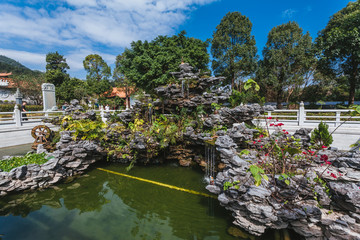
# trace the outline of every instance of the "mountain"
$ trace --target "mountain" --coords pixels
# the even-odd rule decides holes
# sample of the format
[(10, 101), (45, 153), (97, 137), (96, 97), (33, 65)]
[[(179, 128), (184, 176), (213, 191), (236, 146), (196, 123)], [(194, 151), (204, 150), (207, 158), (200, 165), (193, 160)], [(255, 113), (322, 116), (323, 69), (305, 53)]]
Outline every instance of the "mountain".
[(0, 72), (11, 72), (15, 75), (37, 75), (41, 73), (40, 71), (34, 71), (26, 67), (20, 63), (8, 57), (1, 55), (0, 56)]

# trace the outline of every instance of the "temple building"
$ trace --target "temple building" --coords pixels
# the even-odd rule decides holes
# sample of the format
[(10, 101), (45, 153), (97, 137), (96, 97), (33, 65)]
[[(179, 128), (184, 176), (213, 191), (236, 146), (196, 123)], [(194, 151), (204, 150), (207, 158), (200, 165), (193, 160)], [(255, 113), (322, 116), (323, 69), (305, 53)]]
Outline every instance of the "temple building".
[(0, 101), (3, 102), (10, 102), (14, 101), (15, 103), (15, 96), (16, 88), (12, 79), (10, 76), (12, 75), (12, 72), (8, 73), (0, 73)]

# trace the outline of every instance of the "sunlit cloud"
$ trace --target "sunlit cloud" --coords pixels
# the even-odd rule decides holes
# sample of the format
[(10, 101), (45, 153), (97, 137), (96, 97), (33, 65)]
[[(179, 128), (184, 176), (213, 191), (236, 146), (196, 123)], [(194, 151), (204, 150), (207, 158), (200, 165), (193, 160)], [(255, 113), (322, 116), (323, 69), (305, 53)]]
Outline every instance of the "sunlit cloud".
[(144, 40), (150, 40), (159, 35), (170, 35), (176, 33), (178, 27), (187, 20), (190, 12), (203, 5), (218, 1), (216, 0), (123, 0), (68, 0), (50, 1), (38, 0), (24, 1), (5, 0), (0, 3), (0, 27), (0, 42), (2, 54), (11, 57), (22, 63), (38, 64), (40, 69), (45, 67), (45, 56), (48, 51), (58, 51), (66, 57), (69, 65), (74, 70), (83, 69), (82, 61), (88, 54), (97, 53), (112, 64), (115, 60), (115, 56), (122, 52), (114, 52), (110, 49), (122, 50), (130, 45), (131, 41)]

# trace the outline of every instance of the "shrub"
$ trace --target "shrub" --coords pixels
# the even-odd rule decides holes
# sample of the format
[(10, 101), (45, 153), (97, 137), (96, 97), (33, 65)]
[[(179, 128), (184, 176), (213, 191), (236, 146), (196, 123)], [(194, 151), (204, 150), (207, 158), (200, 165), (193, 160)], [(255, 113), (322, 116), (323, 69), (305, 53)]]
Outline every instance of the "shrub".
[(0, 169), (1, 169), (6, 172), (8, 172), (13, 169), (24, 165), (33, 164), (39, 164), (39, 165), (47, 162), (50, 159), (45, 158), (45, 153), (37, 154), (36, 154), (29, 153), (24, 156), (17, 157), (13, 157), (9, 159), (0, 161)]
[(311, 141), (312, 143), (321, 147), (322, 146), (329, 146), (333, 142), (333, 138), (331, 134), (330, 134), (328, 130), (329, 126), (321, 121), (318, 126), (318, 128), (315, 128), (311, 135)]
[[(15, 104), (0, 104), (0, 112), (13, 112), (14, 110)], [(43, 106), (41, 105), (26, 105), (26, 109), (29, 111), (41, 111), (43, 110)], [(19, 108), (20, 110), (20, 107)]]

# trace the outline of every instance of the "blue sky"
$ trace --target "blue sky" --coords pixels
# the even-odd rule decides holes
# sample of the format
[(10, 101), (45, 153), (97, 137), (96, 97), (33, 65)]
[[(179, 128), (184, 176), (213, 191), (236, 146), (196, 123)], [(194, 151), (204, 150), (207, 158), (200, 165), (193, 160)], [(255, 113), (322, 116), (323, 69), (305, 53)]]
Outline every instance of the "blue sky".
[(41, 0), (0, 0), (0, 54), (13, 58), (31, 69), (45, 71), (45, 57), (47, 53), (56, 51), (65, 56), (70, 67), (69, 73), (73, 76), (84, 79), (86, 74), (82, 66), (83, 59), (89, 54), (96, 53), (100, 55), (112, 66), (117, 55), (122, 53), (125, 47), (129, 46), (131, 41), (144, 40), (151, 40), (159, 35), (173, 35), (185, 29), (188, 36), (205, 40), (211, 37), (221, 19), (227, 12), (238, 11), (247, 16), (253, 24), (253, 29), (252, 33), (255, 37), (259, 55), (266, 43), (268, 33), (273, 27), (289, 21), (297, 21), (304, 31), (309, 31), (312, 37), (316, 38), (318, 32), (325, 27), (331, 15), (346, 6), (349, 0), (304, 0), (300, 1), (266, 0), (249, 1), (239, 0), (101, 0), (59, 0), (55, 1)]

